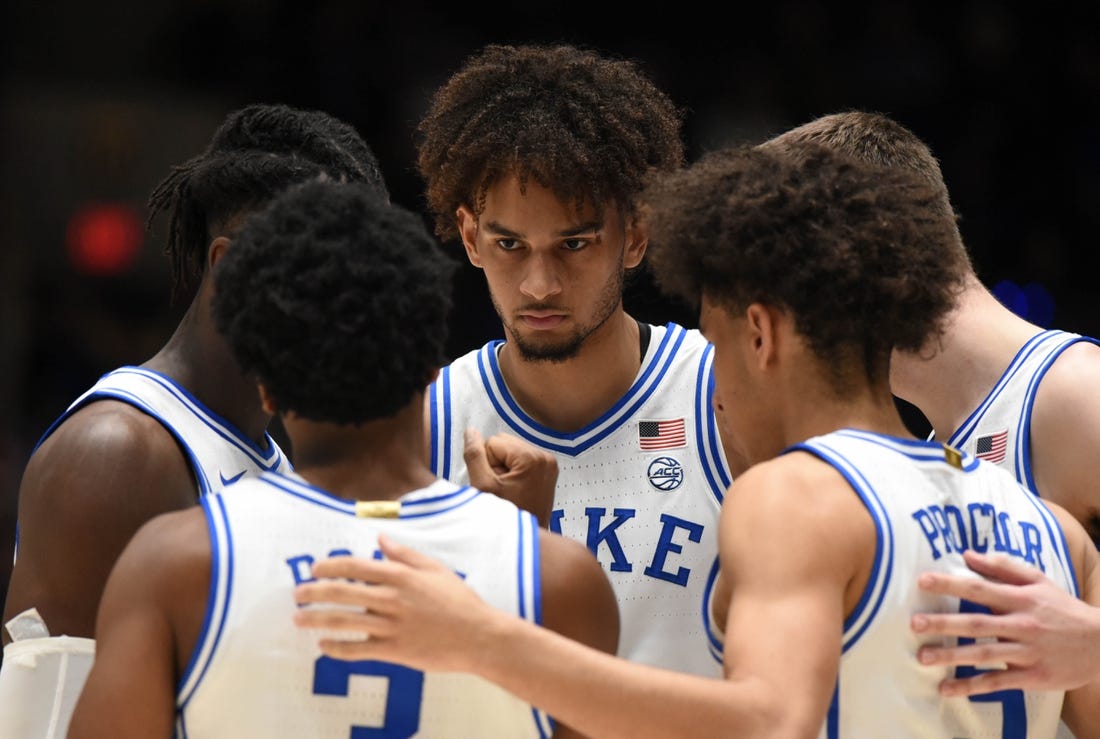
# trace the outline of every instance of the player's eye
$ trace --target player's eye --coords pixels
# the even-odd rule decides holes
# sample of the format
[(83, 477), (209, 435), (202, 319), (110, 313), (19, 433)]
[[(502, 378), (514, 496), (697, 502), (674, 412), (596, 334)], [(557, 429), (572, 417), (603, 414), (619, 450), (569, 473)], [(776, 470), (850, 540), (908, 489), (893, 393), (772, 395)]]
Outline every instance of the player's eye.
[(578, 239), (568, 239), (563, 242), (563, 245), (566, 250), (573, 251), (577, 251), (587, 246), (590, 240), (577, 238)]
[(514, 250), (519, 247), (516, 239), (506, 238), (496, 239), (496, 242), (501, 249), (508, 251)]

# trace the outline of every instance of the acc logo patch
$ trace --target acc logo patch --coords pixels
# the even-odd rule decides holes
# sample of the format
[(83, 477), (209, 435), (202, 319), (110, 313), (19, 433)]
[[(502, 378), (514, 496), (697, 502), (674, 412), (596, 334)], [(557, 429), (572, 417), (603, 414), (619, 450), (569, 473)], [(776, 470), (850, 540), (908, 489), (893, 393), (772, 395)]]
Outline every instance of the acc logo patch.
[(648, 465), (647, 476), (652, 486), (661, 491), (669, 491), (677, 489), (682, 484), (684, 476), (683, 466), (675, 459), (666, 455), (655, 459)]

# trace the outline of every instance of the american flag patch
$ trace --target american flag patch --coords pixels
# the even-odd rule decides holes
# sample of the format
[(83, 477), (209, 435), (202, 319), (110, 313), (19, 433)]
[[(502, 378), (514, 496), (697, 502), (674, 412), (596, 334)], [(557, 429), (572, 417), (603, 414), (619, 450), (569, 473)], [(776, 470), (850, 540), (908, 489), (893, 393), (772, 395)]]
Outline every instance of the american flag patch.
[(640, 421), (638, 425), (639, 442), (641, 450), (662, 450), (680, 448), (686, 446), (686, 435), (684, 418), (672, 420), (656, 420)]
[(1005, 430), (997, 433), (983, 436), (977, 438), (975, 450), (975, 455), (979, 458), (992, 463), (999, 463), (1003, 461), (1006, 455), (1008, 430)]

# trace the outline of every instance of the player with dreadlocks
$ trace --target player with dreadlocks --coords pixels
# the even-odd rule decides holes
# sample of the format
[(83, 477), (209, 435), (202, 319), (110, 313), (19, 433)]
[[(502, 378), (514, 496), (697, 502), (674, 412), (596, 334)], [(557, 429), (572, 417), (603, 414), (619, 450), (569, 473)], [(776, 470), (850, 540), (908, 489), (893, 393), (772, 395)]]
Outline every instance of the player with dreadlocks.
[(205, 494), (252, 472), (289, 469), (287, 458), (265, 430), (269, 421), (252, 382), (244, 375), (211, 318), (212, 268), (226, 252), (243, 220), (292, 185), (324, 175), (335, 179), (365, 182), (382, 197), (389, 198), (374, 154), (350, 126), (322, 112), (297, 110), (283, 105), (252, 105), (228, 115), (203, 153), (178, 166), (155, 188), (149, 202), (151, 219), (164, 212), (170, 220), (166, 251), (171, 263), (175, 295), (192, 295), (189, 308), (164, 348), (138, 366), (124, 366), (103, 376), (49, 427), (30, 457), (20, 486), (16, 561), (4, 609), (6, 654), (0, 675), (0, 736), (62, 736), (93, 658), (95, 619), (104, 584), (116, 559), (135, 531), (155, 515), (192, 506)]

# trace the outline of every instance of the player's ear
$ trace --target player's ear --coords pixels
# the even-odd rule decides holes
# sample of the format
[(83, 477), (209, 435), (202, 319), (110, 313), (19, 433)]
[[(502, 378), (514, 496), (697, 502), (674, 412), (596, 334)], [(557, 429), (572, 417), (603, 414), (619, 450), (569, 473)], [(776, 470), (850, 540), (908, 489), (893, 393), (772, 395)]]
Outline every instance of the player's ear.
[(478, 221), (475, 213), (465, 205), (461, 205), (456, 211), (456, 217), (458, 224), (458, 229), (469, 260), (475, 266), (481, 268), (482, 266), (476, 240), (478, 227)]
[(277, 414), (277, 410), (274, 397), (262, 383), (258, 383), (257, 387), (262, 407), (265, 413), (271, 416), (275, 416)]
[(207, 267), (208, 271), (214, 268), (216, 264), (224, 255), (227, 249), (232, 242), (230, 238), (225, 236), (217, 236), (211, 243), (208, 249), (208, 260)]
[(777, 317), (771, 309), (759, 303), (753, 303), (748, 306), (745, 316), (747, 323), (747, 339), (751, 344), (751, 350), (758, 368), (764, 370), (774, 359), (778, 350), (777, 337)]
[(648, 242), (649, 229), (644, 217), (639, 217), (628, 220), (625, 231), (625, 240), (624, 261), (623, 265), (624, 269), (631, 269), (637, 267), (642, 261), (647, 248)]

